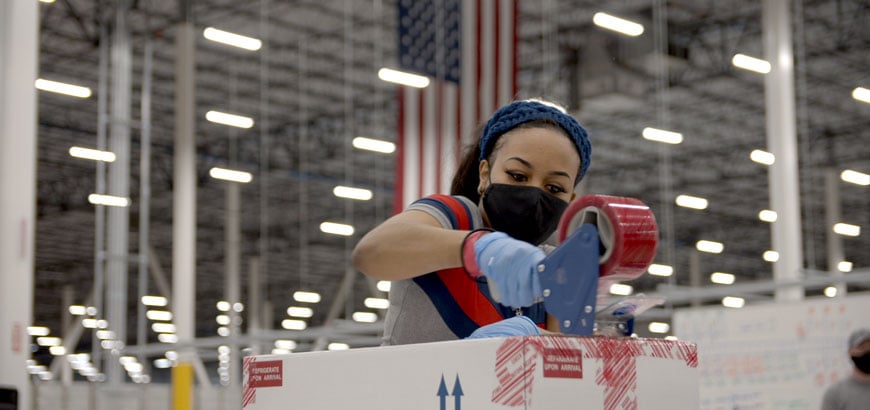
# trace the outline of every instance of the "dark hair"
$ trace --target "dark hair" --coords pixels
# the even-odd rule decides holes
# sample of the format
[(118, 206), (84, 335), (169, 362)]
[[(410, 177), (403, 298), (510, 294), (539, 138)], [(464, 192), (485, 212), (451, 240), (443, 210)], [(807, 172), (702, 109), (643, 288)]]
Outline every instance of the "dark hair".
[[(480, 193), (478, 190), (480, 181), (479, 170), (479, 158), (481, 154), (480, 142), (483, 132), (483, 125), (479, 125), (475, 130), (476, 139), (473, 143), (466, 146), (464, 150), (464, 154), (452, 181), (450, 194), (464, 196), (476, 203), (480, 201)], [(558, 123), (551, 119), (546, 118), (532, 120), (518, 125), (512, 129), (532, 128), (553, 129), (558, 131), (570, 139), (568, 134)], [(492, 151), (487, 158), (491, 163), (493, 157), (500, 147), (500, 136), (498, 136), (493, 146)], [(575, 177), (575, 182), (578, 180), (582, 167), (582, 163)]]

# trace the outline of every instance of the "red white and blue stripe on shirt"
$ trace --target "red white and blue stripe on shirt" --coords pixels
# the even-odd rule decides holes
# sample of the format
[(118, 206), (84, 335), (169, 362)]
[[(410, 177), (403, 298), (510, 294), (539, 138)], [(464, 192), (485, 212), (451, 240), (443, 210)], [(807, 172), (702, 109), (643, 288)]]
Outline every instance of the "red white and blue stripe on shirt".
[[(414, 282), (421, 288), (429, 298), (445, 323), (458, 338), (465, 338), (478, 328), (517, 315), (516, 310), (502, 305), (492, 299), (485, 277), (473, 278), (461, 267), (429, 273), (415, 278)], [(472, 230), (481, 226), (473, 226), (473, 212), (479, 212), (478, 208), (471, 210), (464, 202), (452, 196), (437, 194), (417, 200), (414, 204), (424, 205), (428, 212), (435, 211), (446, 217), (450, 224), (449, 228), (457, 230)], [(522, 309), (522, 314), (529, 317), (542, 328), (546, 324), (546, 312), (542, 302), (532, 306)]]

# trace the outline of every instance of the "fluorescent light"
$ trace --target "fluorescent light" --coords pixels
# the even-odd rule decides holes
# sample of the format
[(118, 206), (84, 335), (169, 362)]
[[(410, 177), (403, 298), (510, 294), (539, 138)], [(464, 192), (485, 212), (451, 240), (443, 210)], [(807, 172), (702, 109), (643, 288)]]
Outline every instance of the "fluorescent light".
[(347, 350), (349, 349), (349, 345), (345, 343), (333, 342), (328, 344), (328, 350)]
[(773, 262), (777, 262), (779, 258), (779, 253), (776, 251), (770, 250), (766, 250), (763, 254), (763, 258), (765, 261), (773, 263)]
[(209, 175), (213, 178), (232, 182), (243, 183), (248, 183), (252, 181), (252, 174), (248, 172), (217, 167), (212, 167), (209, 172)]
[(868, 174), (848, 169), (841, 172), (840, 176), (842, 181), (863, 186), (867, 186), (870, 185), (870, 174)]
[(290, 350), (292, 350), (296, 348), (298, 343), (293, 340), (283, 339), (277, 339), (279, 340), (275, 340), (274, 344), (275, 348)]
[(218, 301), (216, 304), (216, 309), (220, 311), (225, 312), (229, 311), (231, 307), (230, 303), (226, 301)]
[(852, 98), (861, 102), (870, 103), (870, 89), (862, 87), (856, 87), (852, 92)]
[(758, 213), (758, 217), (761, 221), (768, 222), (772, 223), (776, 221), (778, 216), (776, 212), (775, 211), (764, 209), (766, 210), (763, 210)]
[(55, 0), (39, 0), (39, 2), (46, 3), (50, 4), (55, 2)]
[(70, 314), (80, 316), (85, 314), (86, 312), (86, 307), (82, 305), (70, 305), (68, 309)]
[(86, 311), (87, 315), (93, 316), (97, 314), (98, 312), (98, 310), (93, 306), (88, 306), (87, 308), (86, 306)]
[(744, 298), (727, 296), (722, 299), (722, 305), (726, 307), (735, 308), (742, 308), (745, 304)]
[(98, 319), (97, 321), (96, 319), (96, 324), (97, 328), (104, 329), (108, 327), (108, 323), (106, 320), (102, 319)]
[(91, 97), (92, 93), (90, 88), (71, 84), (42, 79), (40, 78), (35, 81), (35, 87), (40, 90), (51, 92), (82, 98), (86, 98)]
[(176, 326), (171, 323), (153, 323), (151, 327), (154, 332), (159, 333), (176, 333)]
[(170, 360), (166, 358), (158, 358), (160, 359), (155, 359), (153, 362), (153, 366), (156, 368), (163, 369), (170, 368), (172, 364), (171, 360)]
[(84, 318), (86, 319), (82, 319), (82, 326), (86, 328), (97, 328), (97, 320), (92, 318)]
[(849, 261), (840, 261), (837, 266), (837, 269), (841, 272), (847, 273), (852, 271), (853, 267), (853, 263)]
[(288, 316), (292, 317), (303, 318), (309, 318), (313, 316), (313, 309), (306, 307), (300, 307), (292, 306), (288, 307), (286, 311)]
[(648, 271), (651, 275), (667, 277), (673, 275), (673, 267), (669, 265), (657, 264), (652, 264), (648, 267)]
[(765, 60), (756, 58), (738, 53), (733, 56), (732, 63), (736, 67), (755, 72), (763, 74), (769, 73), (771, 69), (770, 63)]
[(230, 334), (230, 330), (225, 326), (219, 326), (217, 330), (217, 334), (222, 337), (228, 337)]
[(860, 235), (861, 228), (860, 226), (841, 222), (842, 223), (836, 223), (833, 227), (833, 232), (837, 233), (837, 234), (845, 236), (856, 237)]
[(282, 328), (289, 330), (303, 330), (307, 328), (307, 324), (305, 321), (293, 319), (285, 319), (281, 321)]
[(337, 197), (350, 199), (361, 200), (370, 200), (372, 197), (372, 190), (351, 187), (343, 186), (336, 186), (333, 190), (333, 194)]
[(598, 12), (593, 15), (593, 23), (599, 27), (618, 32), (622, 34), (634, 37), (642, 34), (644, 30), (644, 26), (635, 22), (617, 17), (602, 12)]
[(364, 304), (367, 308), (374, 309), (387, 309), (389, 306), (389, 300), (382, 298), (375, 298), (369, 297), (364, 300)]
[(162, 307), (167, 306), (168, 302), (167, 298), (160, 296), (146, 295), (141, 297), (141, 301), (143, 305), (147, 306)]
[(824, 289), (824, 295), (830, 298), (836, 297), (837, 293), (837, 288), (833, 286), (829, 286)]
[(735, 275), (730, 273), (722, 272), (713, 272), (710, 277), (711, 282), (719, 284), (730, 285), (734, 283), (735, 279)]
[(320, 294), (315, 292), (301, 291), (296, 291), (293, 295), (294, 300), (298, 302), (307, 303), (319, 303), (321, 299)]
[(178, 354), (177, 352), (172, 350), (168, 350), (165, 354), (165, 357), (169, 359), (174, 361), (178, 359)]
[(27, 329), (27, 334), (31, 336), (48, 336), (50, 332), (49, 328), (48, 327), (40, 326), (28, 326)]
[(94, 194), (96, 193), (88, 195), (88, 200), (91, 204), (96, 205), (110, 206), (123, 207), (127, 207), (131, 201), (127, 198), (112, 195)]
[(681, 133), (653, 128), (647, 127), (642, 130), (642, 134), (643, 138), (652, 141), (660, 142), (670, 144), (679, 144), (683, 142), (683, 137)]
[(217, 324), (224, 326), (226, 326), (230, 324), (231, 320), (229, 316), (224, 314), (220, 314), (222, 315), (217, 315), (215, 318)]
[(384, 81), (417, 88), (424, 88), (429, 85), (430, 81), (427, 77), (401, 71), (385, 68), (381, 68), (378, 72), (378, 77)]
[(50, 346), (49, 351), (52, 355), (57, 356), (61, 356), (66, 354), (66, 348), (63, 346)]
[(771, 153), (763, 150), (755, 149), (750, 154), (750, 159), (754, 162), (765, 165), (772, 165), (775, 161), (775, 156)]
[(670, 329), (670, 327), (668, 323), (660, 322), (651, 322), (648, 327), (649, 331), (652, 333), (662, 334), (667, 333)]
[(158, 340), (159, 342), (172, 344), (173, 343), (177, 343), (178, 339), (178, 336), (174, 334), (170, 333), (161, 333), (159, 334), (158, 335)]
[(387, 141), (363, 137), (355, 137), (352, 142), (353, 146), (358, 149), (371, 151), (388, 154), (394, 152), (396, 148), (394, 143)]
[(211, 122), (224, 125), (248, 129), (253, 127), (254, 123), (252, 118), (245, 116), (211, 110), (206, 113), (206, 119)]
[(113, 152), (86, 148), (75, 146), (69, 148), (69, 153), (72, 157), (106, 162), (115, 162), (116, 156)]
[(352, 320), (357, 322), (366, 323), (372, 323), (376, 322), (378, 318), (376, 313), (370, 312), (361, 312), (360, 311), (352, 313)]
[(231, 46), (251, 51), (259, 50), (262, 46), (261, 40), (254, 38), (210, 27), (206, 27), (203, 32), (204, 37), (209, 40)]
[(675, 200), (676, 205), (683, 207), (700, 210), (706, 209), (708, 205), (708, 202), (705, 198), (688, 195), (678, 195)]
[(171, 311), (153, 310), (148, 310), (146, 313), (146, 317), (151, 320), (156, 321), (171, 321), (173, 317)]
[(98, 330), (96, 333), (96, 337), (101, 340), (111, 340), (116, 338), (116, 336), (114, 332), (109, 330)]
[(38, 337), (36, 341), (39, 346), (43, 346), (48, 347), (61, 345), (62, 343), (62, 339), (58, 337)]
[(633, 287), (629, 285), (616, 283), (611, 285), (609, 291), (611, 294), (623, 296), (631, 295), (633, 291)]
[(290, 350), (286, 349), (277, 348), (273, 348), (271, 351), (271, 354), (275, 355), (290, 354), (291, 352)]
[(384, 292), (389, 292), (391, 288), (391, 282), (382, 280), (378, 281), (376, 286), (379, 291)]
[(667, 336), (663, 339), (670, 341), (678, 341), (679, 339), (678, 337), (671, 335)]
[(351, 225), (329, 222), (324, 222), (320, 224), (320, 230), (325, 233), (338, 235), (343, 236), (350, 236), (354, 234), (354, 229)]
[(696, 249), (700, 251), (710, 253), (717, 254), (721, 253), (724, 249), (724, 245), (719, 242), (704, 240), (699, 240), (696, 244)]
[(244, 309), (244, 304), (243, 304), (240, 302), (235, 302), (237, 303), (233, 303), (232, 308), (235, 312), (241, 313)]

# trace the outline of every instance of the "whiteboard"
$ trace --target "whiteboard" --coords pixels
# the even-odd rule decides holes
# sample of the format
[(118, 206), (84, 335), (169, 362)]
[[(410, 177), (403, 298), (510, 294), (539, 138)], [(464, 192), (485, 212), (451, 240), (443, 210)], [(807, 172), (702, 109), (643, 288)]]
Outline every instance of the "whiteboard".
[(709, 307), (678, 310), (673, 317), (674, 335), (683, 340), (698, 343), (700, 401), (702, 410), (766, 410), (771, 409), (818, 410), (826, 387), (852, 374), (853, 367), (847, 352), (847, 336), (857, 328), (870, 328), (870, 294), (862, 294), (841, 298), (808, 299), (803, 301), (746, 306), (740, 309)]

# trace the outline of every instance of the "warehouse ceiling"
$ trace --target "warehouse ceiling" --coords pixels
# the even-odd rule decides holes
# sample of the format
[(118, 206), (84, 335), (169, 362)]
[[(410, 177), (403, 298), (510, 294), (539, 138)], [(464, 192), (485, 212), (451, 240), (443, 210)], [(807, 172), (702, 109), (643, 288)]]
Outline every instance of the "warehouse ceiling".
[[(397, 124), (396, 86), (376, 79), (378, 68), (395, 65), (397, 12), (395, 1), (285, 0), (192, 0), (190, 14), (196, 28), (196, 333), (197, 337), (217, 336), (216, 302), (225, 299), (226, 183), (207, 176), (211, 166), (233, 167), (251, 172), (255, 179), (241, 187), (241, 300), (249, 300), (251, 271), (258, 268), (266, 329), (278, 329), (296, 290), (315, 291), (323, 295), (307, 325), (312, 328), (349, 319), (353, 311), (369, 311), (363, 299), (384, 294), (350, 266), (349, 253), (359, 237), (392, 214), (395, 156), (352, 149), (351, 138), (361, 135), (395, 141)], [(692, 269), (700, 273), (700, 302), (718, 304), (721, 297), (701, 299), (713, 286), (708, 277), (714, 271), (734, 273), (737, 285), (772, 279), (772, 265), (761, 257), (771, 247), (771, 224), (759, 220), (758, 211), (769, 208), (768, 167), (749, 160), (751, 150), (766, 149), (764, 75), (735, 68), (730, 61), (735, 53), (763, 57), (760, 1), (664, 1), (667, 18), (666, 47), (656, 47), (654, 1), (520, 1), (519, 12), (519, 97), (542, 96), (566, 104), (589, 130), (595, 154), (582, 192), (637, 197), (653, 207), (663, 235), (655, 262), (674, 266), (672, 277), (646, 276), (631, 282), (637, 292), (664, 294), (664, 285), (690, 286)], [(95, 94), (84, 100), (40, 91), (39, 106), (36, 284), (34, 322), (60, 334), (67, 303), (94, 304), (96, 210), (86, 198), (97, 189), (97, 164), (69, 156), (70, 146), (98, 147), (99, 127), (100, 43), (115, 29), (117, 1), (59, 0), (40, 6), (40, 77), (91, 87)], [(857, 0), (793, 1), (796, 117), (803, 258), (810, 277), (829, 275), (827, 271), (826, 173), (850, 169), (870, 173), (870, 105), (851, 98), (853, 88), (870, 84), (870, 2)], [(148, 294), (166, 294), (157, 277), (171, 281), (176, 28), (183, 8), (174, 0), (133, 0), (126, 15), (131, 47), (130, 260), (128, 278), (128, 345), (135, 342), (139, 276), (138, 257), (141, 249), (151, 249)], [(861, 226), (860, 237), (840, 237), (846, 260), (853, 262), (853, 276), (870, 269), (870, 188), (837, 180), (833, 184), (840, 197), (840, 221)], [(140, 247), (140, 177), (142, 130), (151, 129), (149, 244)], [(600, 10), (641, 22), (647, 30), (633, 39), (594, 27), (591, 16)], [(262, 39), (260, 51), (244, 51), (208, 41), (201, 34), (209, 26)], [(154, 46), (150, 125), (141, 121), (144, 57), (148, 42)], [(253, 116), (254, 127), (240, 130), (208, 122), (204, 114), (211, 109)], [(679, 131), (685, 136), (682, 145), (664, 145), (641, 138), (641, 130), (649, 126)], [(336, 199), (331, 190), (339, 183), (373, 190), (370, 202)], [(323, 220), (352, 224), (357, 231), (348, 238), (325, 234), (318, 227)], [(701, 211), (674, 206), (678, 193), (707, 198), (710, 207)], [(725, 244), (721, 254), (698, 254), (694, 244), (702, 238)], [(773, 298), (772, 290), (736, 293), (751, 302)], [(344, 277), (353, 279), (346, 297), (336, 301)], [(849, 284), (849, 292), (868, 291), (870, 284)], [(687, 298), (673, 298), (668, 307), (687, 306)], [(106, 105), (110, 110), (114, 99), (110, 80)], [(821, 295), (820, 285), (806, 290), (808, 297)], [(84, 336), (78, 346), (87, 350), (91, 340)], [(157, 342), (149, 330), (146, 341)]]

